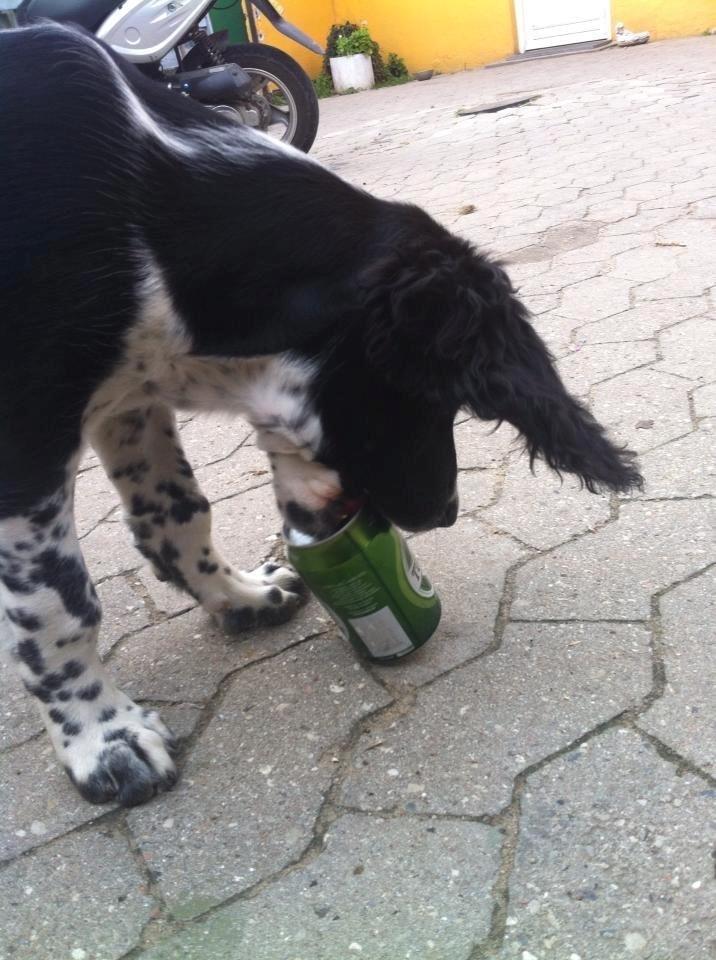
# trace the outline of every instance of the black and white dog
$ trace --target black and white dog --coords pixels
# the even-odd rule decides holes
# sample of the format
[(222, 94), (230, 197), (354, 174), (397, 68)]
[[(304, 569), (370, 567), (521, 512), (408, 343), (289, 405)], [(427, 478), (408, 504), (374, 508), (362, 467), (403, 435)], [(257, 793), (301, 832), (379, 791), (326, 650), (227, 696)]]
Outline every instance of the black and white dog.
[(28, 690), (36, 697), (58, 756), (85, 799), (137, 804), (175, 780), (172, 736), (155, 713), (138, 707), (116, 688), (95, 652), (101, 610), (81, 555), (73, 520), (73, 480), (84, 447), (91, 443), (120, 493), (137, 546), (160, 576), (189, 593), (230, 630), (280, 622), (294, 613), (301, 599), (297, 578), (290, 569), (269, 564), (249, 574), (235, 569), (212, 545), (210, 512), (180, 445), (172, 408), (233, 411), (251, 421), (270, 457), (278, 506), (289, 523), (315, 534), (331, 526), (339, 498), (365, 492), (394, 523), (413, 531), (453, 523), (457, 510), (453, 420), (461, 407), (486, 420), (507, 420), (522, 432), (531, 459), (539, 455), (555, 470), (576, 473), (589, 488), (624, 490), (641, 483), (631, 452), (617, 450), (585, 408), (567, 394), (504, 271), (414, 206), (380, 200), (342, 181), (318, 163), (152, 83), (83, 32), (48, 24), (0, 34), (0, 632)]

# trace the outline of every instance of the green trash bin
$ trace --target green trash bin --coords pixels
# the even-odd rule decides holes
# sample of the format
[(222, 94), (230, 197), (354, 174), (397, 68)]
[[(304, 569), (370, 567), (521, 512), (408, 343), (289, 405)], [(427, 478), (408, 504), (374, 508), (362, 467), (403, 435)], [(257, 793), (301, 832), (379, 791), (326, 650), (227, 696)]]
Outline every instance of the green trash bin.
[(216, 31), (228, 29), (230, 42), (236, 44), (247, 42), (248, 37), (241, 1), (237, 0), (232, 6), (228, 0), (224, 0), (223, 9), (220, 4), (212, 8), (209, 12), (212, 29)]
[(14, 11), (19, 7), (22, 0), (0, 0), (0, 29), (4, 29), (13, 27), (17, 25), (16, 17)]

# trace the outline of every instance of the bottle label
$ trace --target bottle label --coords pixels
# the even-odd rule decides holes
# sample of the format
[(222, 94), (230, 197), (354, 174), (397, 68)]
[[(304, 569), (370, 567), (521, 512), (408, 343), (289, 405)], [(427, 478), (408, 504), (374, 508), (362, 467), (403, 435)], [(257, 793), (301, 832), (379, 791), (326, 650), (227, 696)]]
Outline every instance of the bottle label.
[(413, 649), (414, 645), (393, 613), (387, 606), (379, 610), (364, 616), (350, 619), (351, 626), (363, 642), (372, 656), (378, 658), (383, 658), (406, 653)]

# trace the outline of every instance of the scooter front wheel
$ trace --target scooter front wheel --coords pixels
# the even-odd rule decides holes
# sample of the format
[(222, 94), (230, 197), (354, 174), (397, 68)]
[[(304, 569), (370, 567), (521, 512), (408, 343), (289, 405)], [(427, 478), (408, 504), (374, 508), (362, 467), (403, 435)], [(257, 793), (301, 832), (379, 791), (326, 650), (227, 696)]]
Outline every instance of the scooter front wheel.
[(319, 114), (318, 101), (312, 83), (298, 63), (280, 49), (264, 44), (247, 43), (228, 47), (223, 52), (223, 61), (235, 63), (242, 67), (252, 78), (252, 93), (250, 99), (239, 104), (227, 103), (226, 107), (240, 113), (245, 122), (305, 152), (309, 150), (315, 139), (318, 127)]

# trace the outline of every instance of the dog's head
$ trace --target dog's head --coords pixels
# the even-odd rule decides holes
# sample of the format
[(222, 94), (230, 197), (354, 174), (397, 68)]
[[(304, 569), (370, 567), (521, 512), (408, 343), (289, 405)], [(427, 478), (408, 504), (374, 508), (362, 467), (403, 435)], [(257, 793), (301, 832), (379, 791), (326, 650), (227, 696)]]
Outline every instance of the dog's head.
[(576, 473), (588, 489), (625, 490), (642, 483), (630, 452), (616, 448), (586, 408), (566, 391), (545, 348), (501, 265), (476, 252), (470, 244), (450, 234), (417, 207), (392, 204), (381, 234), (345, 286), (339, 318), (301, 353), (311, 361), (310, 402), (321, 424), (314, 448), (299, 462), (279, 450), (274, 465), (279, 504), (290, 523), (313, 533), (325, 533), (334, 521), (343, 495), (351, 498), (365, 494), (390, 519), (407, 530), (422, 530), (453, 523), (457, 514), (457, 469), (452, 427), (457, 412), (464, 408), (485, 421), (508, 421), (521, 432), (531, 461), (540, 456), (556, 471)]

